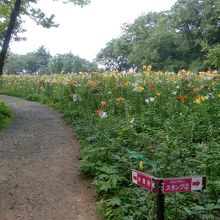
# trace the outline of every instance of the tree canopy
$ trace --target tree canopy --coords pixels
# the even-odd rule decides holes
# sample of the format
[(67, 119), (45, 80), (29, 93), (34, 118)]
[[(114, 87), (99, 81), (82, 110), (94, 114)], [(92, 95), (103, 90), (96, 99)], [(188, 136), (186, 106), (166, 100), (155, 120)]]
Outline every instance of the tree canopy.
[(75, 72), (73, 73), (86, 72), (90, 72), (98, 70), (97, 64), (86, 60), (79, 57), (70, 53), (62, 54), (58, 54), (52, 57), (43, 45), (35, 51), (22, 55), (15, 54), (9, 53), (8, 57), (5, 63), (4, 73), (9, 74), (23, 74), (28, 73), (37, 74), (68, 73)]
[(169, 11), (159, 12), (151, 12), (137, 18), (133, 23), (122, 26), (122, 32), (121, 36), (108, 42), (105, 48), (100, 51), (96, 58), (99, 63), (104, 64), (110, 69), (125, 70), (133, 69), (135, 70), (140, 68), (144, 65), (151, 65), (155, 70), (176, 71), (183, 69), (187, 69), (197, 71), (206, 70), (210, 68), (215, 69), (220, 68), (219, 62), (220, 34), (220, 0), (178, 0)]
[[(18, 34), (25, 31), (22, 26), (23, 22), (23, 15), (28, 16), (32, 19), (39, 25), (41, 25), (46, 28), (55, 27), (58, 25), (53, 22), (54, 15), (47, 16), (42, 10), (36, 7), (38, 0), (1, 0), (0, 3), (0, 45), (1, 49), (0, 56), (0, 75), (2, 74), (3, 70), (4, 63), (9, 46), (9, 43), (12, 38), (15, 40), (21, 40)], [(73, 3), (82, 7), (83, 6), (90, 3), (90, 0), (60, 0), (64, 3)]]
[[(48, 16), (39, 8), (37, 8), (37, 4), (38, 0), (24, 0), (22, 1), (21, 2), (21, 6), (19, 12), (19, 14), (16, 20), (16, 24), (12, 36), (15, 40), (19, 40), (21, 39), (18, 34), (24, 31), (25, 31), (22, 26), (22, 25), (24, 21), (24, 16), (28, 16), (29, 17), (35, 21), (37, 25), (40, 25), (46, 28), (55, 27), (58, 25), (53, 22), (55, 15), (51, 14), (53, 15)], [(1, 0), (0, 3), (0, 46), (1, 46), (4, 39), (6, 30), (9, 24), (9, 21), (12, 10), (16, 1), (17, 0)], [(56, 1), (60, 1), (64, 3), (74, 3), (75, 5), (82, 6), (86, 5), (90, 3), (90, 0), (65, 0), (67, 1), (61, 0), (53, 0)]]

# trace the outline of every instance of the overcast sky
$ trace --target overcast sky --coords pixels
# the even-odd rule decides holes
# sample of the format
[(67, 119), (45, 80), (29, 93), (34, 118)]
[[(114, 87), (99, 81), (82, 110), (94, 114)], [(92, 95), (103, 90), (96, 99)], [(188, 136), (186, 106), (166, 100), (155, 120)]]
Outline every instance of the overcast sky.
[(51, 54), (72, 52), (73, 54), (92, 61), (101, 48), (105, 47), (106, 43), (112, 39), (120, 35), (121, 31), (120, 28), (123, 23), (131, 23), (136, 18), (142, 14), (152, 11), (160, 11), (169, 10), (176, 0), (91, 0), (91, 4), (82, 8), (75, 6), (72, 4), (64, 4), (50, 0), (40, 0), (37, 6), (49, 15), (51, 14), (55, 14), (55, 22), (61, 25), (57, 28), (45, 29), (34, 24), (35, 23), (28, 19), (27, 20), (24, 26), (27, 31), (22, 36), (27, 37), (27, 40), (23, 42), (11, 42), (11, 51), (15, 53), (22, 54), (35, 50), (43, 44)]

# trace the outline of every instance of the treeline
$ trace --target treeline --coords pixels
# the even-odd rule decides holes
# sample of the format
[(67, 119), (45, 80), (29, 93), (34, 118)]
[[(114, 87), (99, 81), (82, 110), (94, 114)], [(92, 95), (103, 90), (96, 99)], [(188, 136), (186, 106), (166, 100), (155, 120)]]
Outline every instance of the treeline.
[(171, 9), (170, 11), (148, 13), (139, 17), (131, 24), (124, 24), (122, 28), (122, 32), (121, 36), (108, 42), (105, 48), (100, 51), (96, 58), (99, 63), (104, 65), (111, 70), (126, 71), (130, 69), (137, 70), (144, 65), (151, 65), (154, 70), (172, 71), (176, 72), (181, 69), (197, 71), (202, 71), (210, 69), (215, 70), (220, 70), (220, 0), (178, 0)]
[(65, 73), (69, 73), (73, 72), (75, 73), (84, 72), (88, 72), (97, 71), (98, 68), (96, 62), (89, 62), (88, 60), (80, 58), (79, 56), (76, 56), (71, 53), (62, 54), (58, 54), (52, 57), (48, 51), (42, 46), (35, 51), (28, 53), (24, 55), (20, 55), (11, 53), (10, 52), (7, 58), (4, 68), (4, 74), (23, 74), (27, 73), (38, 74), (42, 74)]

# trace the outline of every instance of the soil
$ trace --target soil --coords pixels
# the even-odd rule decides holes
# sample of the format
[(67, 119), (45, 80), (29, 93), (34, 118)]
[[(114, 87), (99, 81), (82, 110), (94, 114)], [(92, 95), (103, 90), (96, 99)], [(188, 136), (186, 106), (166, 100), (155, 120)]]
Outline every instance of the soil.
[(0, 134), (0, 220), (96, 220), (100, 219), (96, 212), (93, 191), (87, 180), (83, 178), (78, 169), (79, 163), (78, 157), (81, 146), (77, 140), (72, 129), (66, 123), (58, 112), (44, 105), (38, 103), (26, 101), (18, 98), (0, 95), (0, 100), (2, 100), (10, 106), (14, 113), (14, 119), (9, 129)]

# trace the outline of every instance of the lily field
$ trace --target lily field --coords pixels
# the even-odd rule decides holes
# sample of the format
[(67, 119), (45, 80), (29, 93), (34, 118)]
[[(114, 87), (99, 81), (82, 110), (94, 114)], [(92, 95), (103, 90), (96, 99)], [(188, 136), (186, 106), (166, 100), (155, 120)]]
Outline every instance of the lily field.
[(143, 72), (137, 74), (131, 73), (124, 74), (116, 72), (107, 73), (91, 73), (44, 75), (40, 76), (30, 75), (19, 76), (13, 75), (5, 75), (0, 78), (0, 93), (23, 97), (29, 100), (42, 102), (54, 107), (61, 111), (66, 119), (74, 128), (83, 147), (80, 156), (80, 168), (83, 173), (90, 177), (96, 190), (97, 208), (104, 219), (151, 220), (155, 218), (156, 212), (156, 198), (154, 193), (141, 189), (131, 182), (131, 168), (135, 169), (157, 177), (164, 178), (201, 175), (207, 177), (207, 188), (201, 192), (169, 193), (165, 196), (166, 206), (165, 215), (168, 220), (180, 219), (191, 220), (220, 219), (220, 74), (212, 72), (203, 72), (196, 74), (182, 70), (178, 74), (162, 72), (153, 72), (150, 67), (144, 67)]

